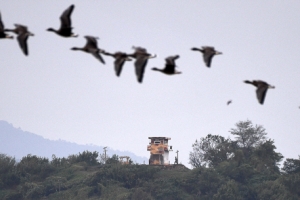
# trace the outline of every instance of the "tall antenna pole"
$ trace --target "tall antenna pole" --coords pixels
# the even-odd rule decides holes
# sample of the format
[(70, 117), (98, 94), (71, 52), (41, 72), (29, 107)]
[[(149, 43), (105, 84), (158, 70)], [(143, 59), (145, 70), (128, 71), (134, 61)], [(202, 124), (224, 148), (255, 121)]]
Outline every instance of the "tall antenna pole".
[(107, 147), (102, 148), (104, 149), (105, 157), (105, 165), (106, 163), (106, 152), (107, 150), (106, 149)]
[(177, 155), (177, 165), (179, 162), (178, 157), (178, 153), (179, 151), (178, 150), (176, 151)]

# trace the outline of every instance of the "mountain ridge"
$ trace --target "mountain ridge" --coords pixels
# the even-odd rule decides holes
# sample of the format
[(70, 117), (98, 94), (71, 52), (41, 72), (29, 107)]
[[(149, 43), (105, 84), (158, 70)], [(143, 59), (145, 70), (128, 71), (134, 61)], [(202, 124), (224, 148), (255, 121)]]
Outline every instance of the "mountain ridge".
[[(91, 145), (82, 145), (67, 141), (59, 139), (60, 140), (53, 140), (47, 139), (37, 134), (25, 131), (19, 128), (16, 128), (11, 124), (3, 120), (0, 120), (0, 153), (6, 154), (10, 156), (14, 157), (19, 160), (28, 154), (30, 154), (51, 159), (53, 154), (57, 157), (67, 157), (73, 154), (77, 154), (86, 150), (89, 151), (96, 151), (102, 154), (103, 150), (103, 146)], [(136, 163), (142, 164), (143, 162), (147, 162), (148, 158), (135, 155), (134, 153), (127, 151), (121, 151), (112, 149), (108, 147), (107, 155), (110, 156), (114, 154), (121, 156), (125, 155), (128, 156)]]

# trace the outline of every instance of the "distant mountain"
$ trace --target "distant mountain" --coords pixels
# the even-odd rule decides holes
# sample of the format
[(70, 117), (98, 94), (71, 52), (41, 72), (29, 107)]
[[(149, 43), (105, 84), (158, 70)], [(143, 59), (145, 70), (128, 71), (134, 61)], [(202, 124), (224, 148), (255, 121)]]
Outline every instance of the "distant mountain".
[[(58, 157), (67, 157), (72, 154), (77, 154), (86, 150), (91, 151), (96, 151), (103, 154), (103, 147), (94, 145), (81, 145), (61, 140), (52, 140), (46, 139), (41, 136), (28, 132), (24, 131), (19, 128), (16, 128), (11, 124), (5, 121), (0, 121), (0, 153), (6, 154), (10, 156), (14, 157), (19, 160), (28, 154), (30, 154), (42, 157), (46, 157), (51, 160), (53, 153)], [(130, 157), (135, 163), (147, 163), (148, 158), (144, 157), (140, 157), (130, 152), (126, 151), (120, 151), (111, 149), (108, 147), (107, 155), (111, 156), (114, 154), (121, 156), (125, 155)]]

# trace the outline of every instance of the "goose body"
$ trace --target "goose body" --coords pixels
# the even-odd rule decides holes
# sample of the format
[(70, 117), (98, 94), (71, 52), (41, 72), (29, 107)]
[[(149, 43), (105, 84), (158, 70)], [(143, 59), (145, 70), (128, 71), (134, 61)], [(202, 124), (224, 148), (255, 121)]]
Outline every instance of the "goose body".
[(61, 25), (59, 29), (57, 30), (56, 30), (52, 28), (48, 28), (47, 31), (51, 31), (54, 32), (59, 35), (63, 37), (76, 37), (79, 35), (75, 35), (72, 31), (71, 15), (73, 11), (75, 6), (73, 5), (72, 5), (64, 11), (60, 17)]
[(275, 87), (276, 86), (272, 86), (270, 85), (266, 82), (260, 80), (256, 80), (252, 81), (245, 80), (244, 82), (248, 84), (252, 84), (253, 85), (257, 88), (256, 91), (256, 95), (258, 100), (260, 104), (263, 104), (266, 96), (267, 90), (272, 88), (273, 90)]
[(13, 36), (11, 36), (5, 33), (4, 30), (4, 25), (1, 18), (1, 12), (0, 15), (0, 39), (7, 38), (13, 39)]
[(115, 58), (114, 65), (115, 72), (117, 76), (120, 76), (123, 66), (126, 60), (127, 61), (131, 61), (131, 60), (126, 53), (122, 52), (117, 52), (113, 54), (105, 51), (103, 53), (104, 55), (113, 56), (111, 57)]
[(177, 71), (176, 72), (175, 66), (176, 68), (175, 60), (179, 58), (179, 55), (174, 55), (176, 56), (170, 56), (165, 59), (166, 62), (165, 67), (166, 68), (160, 69), (159, 69), (155, 67), (152, 68), (152, 70), (157, 71), (159, 71), (167, 75), (181, 74), (181, 72)]
[(198, 48), (195, 47), (190, 50), (196, 51), (200, 51), (203, 55), (203, 58), (205, 63), (207, 67), (210, 67), (211, 65), (212, 59), (214, 55), (218, 55), (223, 53), (218, 51), (217, 51), (213, 48), (215, 47), (207, 46), (203, 46), (202, 49)]
[(135, 48), (135, 52), (132, 54), (127, 55), (136, 59), (136, 60), (134, 64), (135, 66), (135, 73), (137, 77), (137, 81), (140, 83), (142, 83), (145, 70), (148, 60), (148, 59), (157, 57), (156, 56), (156, 54), (152, 55), (148, 53), (146, 49), (141, 47), (133, 47), (134, 50)]
[(74, 47), (70, 49), (73, 50), (78, 50), (86, 52), (86, 53), (90, 53), (97, 59), (102, 63), (105, 64), (105, 62), (100, 54), (101, 53), (105, 50), (103, 50), (98, 48), (97, 41), (98, 38), (97, 37), (89, 36), (85, 36), (85, 37), (87, 41), (85, 46), (81, 48), (79, 47)]
[(28, 31), (28, 28), (26, 26), (18, 24), (15, 24), (16, 29), (6, 29), (3, 31), (8, 31), (13, 32), (18, 35), (17, 38), (19, 45), (21, 49), (26, 56), (28, 55), (28, 51), (27, 40), (29, 36), (34, 36), (34, 34)]

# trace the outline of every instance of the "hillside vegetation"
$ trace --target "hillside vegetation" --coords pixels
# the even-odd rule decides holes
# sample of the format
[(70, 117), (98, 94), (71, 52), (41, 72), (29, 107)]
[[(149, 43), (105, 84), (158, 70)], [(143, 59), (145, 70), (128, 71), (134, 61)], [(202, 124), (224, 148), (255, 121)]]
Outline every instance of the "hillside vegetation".
[(190, 164), (195, 168), (191, 170), (182, 165), (157, 166), (141, 165), (131, 163), (126, 165), (119, 162), (118, 156), (114, 155), (104, 163), (103, 157), (99, 157), (99, 153), (86, 151), (75, 155), (71, 155), (66, 158), (58, 158), (53, 154), (51, 162), (46, 158), (30, 155), (24, 156), (18, 164), (12, 157), (0, 153), (0, 199), (79, 199), (127, 199), (140, 200), (163, 199), (170, 200), (174, 199), (235, 200), (300, 200), (300, 159), (286, 159), (280, 170), (279, 165), (283, 157), (276, 149), (274, 142), (266, 137), (265, 129), (261, 126), (253, 126), (250, 121), (236, 123), (236, 127), (230, 131), (236, 139), (225, 138), (217, 135), (208, 135), (197, 140), (193, 145), (193, 149), (190, 153)]
[(84, 152), (78, 155), (73, 155), (68, 158), (55, 158), (51, 162), (47, 159), (29, 155), (23, 158), (20, 163), (15, 163), (14, 158), (2, 154), (0, 157), (0, 199), (103, 199), (200, 199), (296, 199), (300, 199), (300, 160), (296, 159), (288, 159), (284, 164), (283, 172), (281, 173), (270, 170), (260, 171), (254, 170), (252, 166), (247, 164), (237, 167), (232, 163), (224, 163), (216, 169), (204, 167), (199, 167), (192, 170), (186, 168), (182, 165), (160, 166), (136, 165), (135, 164), (125, 165), (120, 164), (117, 160), (108, 160), (108, 164), (101, 164), (96, 161), (96, 152)]

